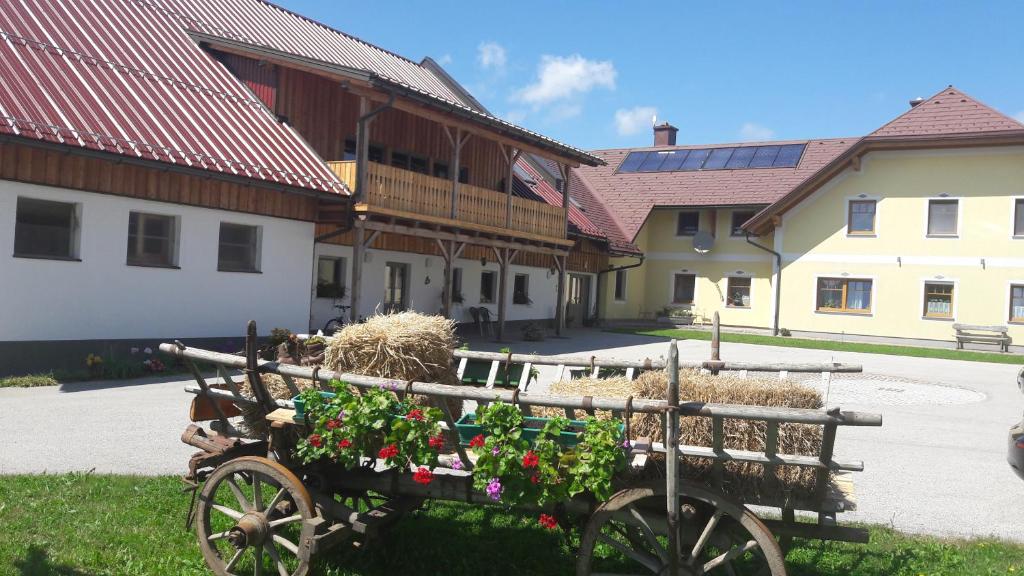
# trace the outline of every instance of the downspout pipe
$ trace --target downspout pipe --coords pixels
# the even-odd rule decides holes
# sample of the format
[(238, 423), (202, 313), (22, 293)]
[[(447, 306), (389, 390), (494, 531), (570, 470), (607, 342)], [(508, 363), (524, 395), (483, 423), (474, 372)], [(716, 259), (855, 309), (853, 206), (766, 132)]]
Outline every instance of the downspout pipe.
[(631, 256), (640, 260), (633, 264), (612, 267), (597, 272), (597, 278), (596, 303), (595, 301), (598, 320), (599, 320), (602, 290), (601, 289), (601, 276), (614, 272), (636, 268), (642, 265), (645, 261), (645, 257), (642, 253), (640, 256)]
[(782, 255), (774, 250), (752, 241), (750, 233), (746, 232), (745, 238), (747, 243), (755, 247), (771, 254), (775, 257), (776, 265), (776, 280), (774, 288), (774, 315), (772, 331), (774, 336), (778, 336), (779, 332), (780, 305), (781, 297), (782, 263)]

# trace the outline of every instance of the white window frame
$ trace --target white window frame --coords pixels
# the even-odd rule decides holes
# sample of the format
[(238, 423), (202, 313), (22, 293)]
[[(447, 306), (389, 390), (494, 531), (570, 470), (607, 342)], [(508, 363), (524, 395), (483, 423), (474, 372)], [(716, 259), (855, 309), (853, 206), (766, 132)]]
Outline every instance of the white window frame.
[[(263, 234), (263, 226), (259, 225), (233, 221), (220, 221), (218, 224), (217, 263), (217, 271), (227, 273), (257, 274), (262, 273), (262, 256)], [(223, 224), (249, 227), (256, 229), (256, 245), (254, 255), (254, 269), (250, 270), (234, 270), (222, 269), (220, 263), (220, 229)]]
[[(12, 256), (16, 258), (73, 262), (81, 262), (81, 238), (83, 226), (83, 206), (81, 202), (38, 197), (18, 194), (15, 198), (15, 208), (13, 212), (14, 219), (11, 239), (12, 243)], [(25, 253), (20, 255), (16, 250), (17, 226), (17, 204), (20, 199), (24, 199), (32, 201), (50, 202), (70, 205), (73, 206), (71, 228), (69, 238), (69, 257)]]
[[(625, 303), (628, 299), (628, 270), (620, 269), (615, 272), (615, 278), (612, 285), (613, 291), (613, 302), (620, 303)], [(617, 279), (619, 274), (622, 274), (623, 281), (622, 299), (615, 296)]]
[[(754, 278), (752, 274), (740, 271), (735, 272), (725, 276), (725, 308), (731, 310), (752, 310), (754, 301), (753, 297), (754, 293)], [(741, 278), (748, 279), (750, 282), (748, 298), (750, 303), (748, 306), (733, 306), (729, 305), (729, 281), (736, 278)]]
[[(880, 231), (880, 215), (879, 206), (880, 208), (881, 197), (865, 194), (854, 195), (845, 197), (844, 218), (844, 231), (846, 236), (850, 238), (878, 238)], [(850, 203), (860, 201), (872, 201), (875, 203), (874, 226), (874, 231), (870, 233), (853, 233), (849, 230), (850, 216)]]
[(1024, 234), (1015, 234), (1016, 215), (1017, 203), (1020, 202), (1024, 205), (1024, 196), (1014, 196), (1010, 198), (1011, 205), (1010, 210), (1010, 238), (1016, 240), (1024, 240)]
[[(857, 317), (872, 318), (878, 313), (878, 305), (880, 304), (877, 299), (878, 287), (878, 282), (877, 277), (873, 275), (849, 273), (850, 272), (838, 272), (836, 273), (823, 273), (814, 275), (811, 298), (811, 309), (813, 313), (821, 315), (832, 316)], [(817, 288), (820, 278), (838, 278), (848, 280), (871, 280), (870, 310), (867, 312), (859, 312), (819, 310), (817, 307)]]
[[(129, 210), (128, 219), (129, 228), (130, 226), (131, 213), (135, 213), (144, 217), (148, 216), (167, 217), (171, 219), (171, 224), (170, 239), (172, 243), (170, 257), (171, 262), (165, 265), (160, 264), (133, 263), (129, 261), (129, 255), (126, 254), (125, 264), (131, 267), (180, 269), (179, 263), (180, 253), (180, 231), (181, 227), (179, 215), (167, 213), (137, 210)], [(219, 249), (219, 238), (218, 240), (218, 251)], [(128, 236), (130, 239), (130, 231)]]
[[(920, 278), (919, 289), (919, 294), (918, 315), (922, 320), (944, 322), (955, 322), (958, 316), (958, 308), (960, 300), (959, 281), (957, 278), (951, 278), (941, 275), (936, 276), (926, 277)], [(948, 284), (953, 286), (951, 313), (951, 317), (940, 317), (928, 316), (924, 313), (926, 301), (926, 284)]]
[[(699, 281), (701, 277), (697, 270), (685, 269), (680, 270), (672, 270), (669, 274), (669, 283), (668, 306), (688, 306), (695, 307), (699, 296)], [(682, 303), (674, 301), (675, 291), (675, 279), (676, 275), (690, 275), (694, 276), (693, 302), (689, 303)]]
[[(924, 207), (924, 234), (925, 238), (934, 239), (953, 239), (961, 237), (963, 218), (963, 198), (946, 195), (940, 195), (933, 197), (927, 197)], [(929, 234), (930, 220), (930, 206), (932, 201), (955, 201), (957, 206), (957, 226), (956, 233), (952, 235), (946, 234)]]

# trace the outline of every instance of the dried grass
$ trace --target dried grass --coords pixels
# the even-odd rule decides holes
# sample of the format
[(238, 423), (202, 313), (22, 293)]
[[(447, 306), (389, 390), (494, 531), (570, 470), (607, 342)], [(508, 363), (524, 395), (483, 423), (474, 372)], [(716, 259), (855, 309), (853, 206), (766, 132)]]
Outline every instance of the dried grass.
[[(744, 379), (728, 375), (711, 376), (695, 371), (680, 371), (680, 398), (685, 401), (815, 409), (822, 407), (822, 399), (817, 390), (795, 382), (752, 378)], [(776, 470), (777, 483), (765, 478), (763, 466), (757, 463), (725, 462), (723, 468), (723, 487), (726, 492), (750, 502), (782, 502), (788, 489), (794, 499), (810, 497), (815, 481), (815, 469), (781, 465)], [(667, 377), (664, 372), (652, 371), (643, 374), (633, 381), (623, 377), (599, 380), (589, 378), (559, 382), (552, 385), (551, 393), (556, 395), (579, 396), (585, 395), (620, 398), (629, 397), (663, 399), (666, 393)], [(821, 445), (821, 430), (819, 426), (786, 423), (779, 426), (777, 453), (817, 456)], [(765, 447), (766, 427), (765, 422), (725, 419), (724, 424), (724, 448), (763, 452)], [(681, 443), (688, 445), (711, 447), (713, 435), (711, 418), (686, 417), (680, 419)], [(657, 442), (662, 442), (664, 435), (660, 416), (655, 414), (633, 414), (630, 420), (632, 438), (648, 437)], [(712, 482), (713, 468), (711, 459), (686, 457), (682, 469), (683, 477), (702, 482)], [(563, 414), (558, 408), (535, 409), (538, 415), (553, 416)], [(611, 413), (598, 411), (597, 418), (611, 418)]]

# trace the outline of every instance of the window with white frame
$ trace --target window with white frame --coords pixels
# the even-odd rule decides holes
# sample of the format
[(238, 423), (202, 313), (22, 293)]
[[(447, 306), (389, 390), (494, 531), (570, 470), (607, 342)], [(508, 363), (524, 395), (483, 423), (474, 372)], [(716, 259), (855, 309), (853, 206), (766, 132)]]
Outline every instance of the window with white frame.
[(77, 251), (79, 230), (78, 205), (73, 203), (18, 197), (16, 211), (14, 256), (18, 257), (71, 260), (77, 258)]
[(338, 299), (342, 298), (346, 295), (345, 276), (345, 258), (333, 256), (319, 256), (317, 266), (317, 275), (316, 298), (331, 298)]
[(627, 270), (618, 270), (615, 274), (614, 295), (614, 299), (617, 301), (626, 301), (626, 292)]
[(134, 266), (173, 267), (177, 265), (177, 218), (173, 216), (136, 212), (129, 213), (129, 226), (127, 244), (127, 264)]
[(954, 284), (950, 282), (930, 282), (924, 283), (924, 306), (923, 315), (927, 318), (951, 319), (953, 315)]
[(692, 274), (679, 273), (674, 275), (673, 284), (673, 304), (693, 304), (695, 295), (695, 282), (696, 276)]
[(1024, 322), (1024, 284), (1013, 284), (1010, 288), (1010, 301), (1009, 320), (1012, 322)]
[(727, 280), (727, 299), (726, 303), (727, 307), (740, 308), (749, 308), (751, 305), (750, 292), (751, 294), (751, 278), (748, 276), (740, 277), (729, 277)]
[(955, 199), (931, 199), (928, 205), (928, 215), (927, 234), (930, 236), (956, 236), (958, 233), (958, 215), (959, 201)]
[(260, 230), (258, 226), (245, 225), (222, 222), (220, 226), (218, 254), (218, 270), (229, 272), (260, 272)]

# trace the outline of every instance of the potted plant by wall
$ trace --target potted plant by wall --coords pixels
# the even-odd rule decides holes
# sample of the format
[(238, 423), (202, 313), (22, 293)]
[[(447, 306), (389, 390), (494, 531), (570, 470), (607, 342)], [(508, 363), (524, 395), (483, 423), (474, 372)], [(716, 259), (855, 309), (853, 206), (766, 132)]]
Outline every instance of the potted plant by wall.
[(693, 314), (689, 308), (680, 306), (666, 306), (662, 311), (661, 315), (658, 317), (658, 321), (678, 325), (692, 325), (694, 320)]

